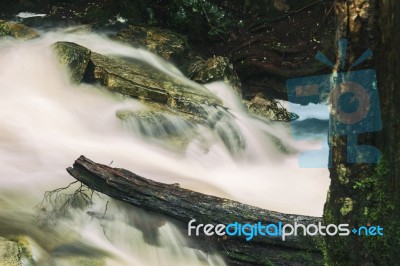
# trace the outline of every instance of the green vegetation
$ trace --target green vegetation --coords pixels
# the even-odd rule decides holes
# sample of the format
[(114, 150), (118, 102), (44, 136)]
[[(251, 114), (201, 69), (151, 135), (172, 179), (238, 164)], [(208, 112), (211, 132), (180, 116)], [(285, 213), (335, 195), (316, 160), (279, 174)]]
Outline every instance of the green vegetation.
[(358, 214), (360, 221), (366, 225), (381, 225), (384, 229), (384, 237), (363, 237), (363, 245), (369, 256), (374, 258), (374, 263), (382, 265), (390, 265), (390, 260), (386, 251), (391, 249), (391, 246), (396, 247), (400, 246), (400, 236), (397, 231), (399, 220), (392, 216), (394, 209), (395, 209), (388, 184), (389, 166), (386, 161), (382, 159), (376, 167), (374, 173), (362, 180), (355, 183), (353, 187), (363, 195), (365, 199)]
[(217, 5), (210, 2), (206, 0), (174, 0), (168, 7), (168, 24), (172, 27), (181, 29), (190, 27), (191, 23), (200, 24), (204, 26), (208, 27), (208, 35), (214, 35), (223, 34), (230, 26), (231, 28), (233, 22), (229, 14)]
[[(391, 265), (391, 259), (388, 254), (388, 250), (394, 249), (400, 245), (400, 236), (397, 230), (400, 221), (393, 214), (395, 208), (391, 194), (391, 187), (388, 185), (390, 180), (389, 167), (385, 159), (381, 159), (371, 173), (362, 179), (352, 181), (352, 191), (348, 191), (349, 198), (344, 196), (333, 203), (328, 199), (331, 203), (329, 207), (325, 209), (324, 219), (326, 223), (342, 223), (347, 220), (351, 227), (366, 226), (380, 226), (384, 228), (384, 236), (357, 236), (351, 235), (345, 238), (335, 237), (330, 238), (324, 245), (323, 249), (326, 259), (326, 265), (354, 265), (348, 262), (352, 259), (346, 250), (352, 250), (356, 244), (361, 246), (364, 253), (360, 255), (371, 261), (376, 265)], [(339, 210), (340, 216), (338, 214)]]

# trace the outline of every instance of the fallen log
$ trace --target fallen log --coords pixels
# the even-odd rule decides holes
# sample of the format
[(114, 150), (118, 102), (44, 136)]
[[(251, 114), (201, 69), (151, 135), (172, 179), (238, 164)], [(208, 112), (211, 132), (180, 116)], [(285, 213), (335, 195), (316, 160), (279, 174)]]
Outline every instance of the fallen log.
[[(182, 188), (177, 184), (164, 184), (137, 175), (124, 169), (111, 167), (93, 162), (81, 155), (72, 166), (67, 169), (68, 173), (76, 179), (90, 188), (116, 199), (146, 210), (156, 212), (177, 220), (183, 229), (187, 230), (188, 224), (192, 219), (196, 220), (195, 224), (222, 224), (226, 225), (236, 222), (243, 224), (255, 224), (259, 222), (263, 224), (279, 224), (294, 224), (294, 222), (305, 224), (318, 224), (322, 219), (308, 216), (285, 214), (267, 210), (231, 200), (204, 194)], [(304, 236), (300, 233), (296, 236), (289, 236), (283, 242), (281, 237), (263, 236), (256, 236), (248, 242), (245, 236), (219, 236), (215, 234), (211, 236), (191, 236), (206, 242), (224, 256), (230, 265), (323, 265), (322, 255), (318, 247), (319, 237)]]

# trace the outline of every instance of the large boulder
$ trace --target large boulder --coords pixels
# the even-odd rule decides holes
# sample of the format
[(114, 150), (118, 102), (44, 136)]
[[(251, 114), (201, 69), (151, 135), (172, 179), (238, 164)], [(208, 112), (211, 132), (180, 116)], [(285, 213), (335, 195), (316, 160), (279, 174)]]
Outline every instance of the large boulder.
[(174, 59), (180, 56), (185, 52), (186, 48), (186, 40), (179, 35), (169, 30), (149, 27), (145, 27), (129, 25), (129, 26), (116, 34), (113, 38), (116, 40), (127, 43), (135, 47), (144, 48), (148, 50), (157, 54), (167, 60)]
[(107, 56), (93, 52), (86, 48), (77, 44), (68, 42), (58, 42), (52, 45), (55, 52), (55, 54), (62, 63), (69, 68), (73, 80), (79, 82), (82, 78), (83, 72), (85, 82), (99, 82), (111, 91), (152, 102), (158, 102), (181, 112), (192, 114), (201, 117), (208, 117), (207, 109), (211, 106), (222, 105), (222, 101), (203, 86), (189, 81), (182, 77), (170, 75), (144, 61), (133, 59), (127, 61), (120, 59)]
[(89, 80), (101, 82), (107, 88), (112, 91), (149, 101), (153, 101), (163, 103), (170, 107), (179, 111), (205, 117), (207, 116), (206, 106), (221, 105), (221, 101), (204, 87), (194, 83), (190, 83), (183, 78), (171, 76), (143, 61), (137, 60), (130, 60), (129, 62), (92, 52), (86, 74)]
[(18, 23), (10, 22), (2, 20), (0, 20), (0, 36), (6, 36), (13, 37), (20, 40), (28, 40), (33, 39), (39, 37), (39, 33), (33, 29), (22, 24)]
[(88, 65), (91, 53), (89, 49), (71, 42), (57, 42), (52, 45), (53, 50), (56, 54), (58, 59), (61, 64), (68, 68), (71, 80), (76, 83), (80, 83), (82, 81), (83, 77)]

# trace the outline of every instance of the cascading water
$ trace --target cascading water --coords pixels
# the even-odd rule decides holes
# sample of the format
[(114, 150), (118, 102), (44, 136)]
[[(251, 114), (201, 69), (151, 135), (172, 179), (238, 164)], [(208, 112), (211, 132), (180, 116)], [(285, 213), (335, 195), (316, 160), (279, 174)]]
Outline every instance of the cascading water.
[[(108, 265), (225, 265), (219, 255), (211, 255), (190, 247), (189, 240), (170, 222), (132, 207), (116, 202), (105, 196), (95, 196), (94, 204), (88, 209), (73, 209), (53, 227), (54, 234), (35, 225), (34, 208), (42, 199), (45, 192), (65, 186), (75, 180), (64, 171), (82, 154), (97, 162), (127, 169), (145, 177), (167, 183), (178, 183), (183, 187), (206, 193), (229, 198), (261, 207), (282, 212), (321, 216), (329, 181), (326, 169), (302, 169), (298, 167), (296, 150), (309, 147), (310, 143), (294, 143), (291, 139), (286, 126), (253, 118), (244, 112), (239, 100), (224, 83), (214, 83), (207, 86), (209, 90), (219, 96), (224, 102), (223, 118), (214, 123), (193, 126), (175, 117), (166, 115), (123, 124), (115, 115), (120, 110), (144, 110), (144, 106), (137, 100), (121, 98), (106, 91), (100, 86), (83, 84), (71, 85), (65, 70), (58, 65), (49, 46), (56, 41), (64, 40), (78, 43), (96, 52), (126, 58), (139, 58), (179, 79), (186, 80), (176, 69), (148, 52), (123, 45), (96, 34), (55, 31), (45, 33), (38, 39), (22, 42), (7, 39), (0, 41), (0, 180), (0, 235), (11, 234), (21, 234), (29, 236), (37, 265), (84, 265), (75, 259), (79, 254), (87, 257), (97, 249), (96, 257)], [(167, 137), (172, 131), (189, 139), (184, 149), (169, 149), (160, 144), (160, 134)], [(167, 127), (160, 127), (158, 120), (167, 121)]]

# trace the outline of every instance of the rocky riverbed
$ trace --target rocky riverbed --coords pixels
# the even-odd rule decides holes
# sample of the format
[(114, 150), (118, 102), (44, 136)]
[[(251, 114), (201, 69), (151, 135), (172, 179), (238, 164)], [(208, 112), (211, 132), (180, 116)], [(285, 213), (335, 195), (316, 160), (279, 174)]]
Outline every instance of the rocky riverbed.
[[(86, 46), (78, 41), (60, 40), (52, 43), (49, 48), (72, 84), (84, 86), (89, 85), (106, 92), (117, 98), (139, 100), (144, 107), (140, 109), (130, 108), (118, 108), (113, 115), (120, 124), (132, 129), (132, 133), (158, 140), (159, 145), (183, 153), (194, 140), (200, 142), (203, 150), (211, 150), (212, 142), (203, 135), (205, 127), (212, 132), (213, 136), (220, 141), (233, 157), (240, 157), (247, 145), (243, 127), (236, 122), (238, 114), (231, 110), (227, 94), (218, 94), (208, 88), (210, 83), (223, 84), (232, 95), (228, 96), (236, 99), (235, 106), (248, 116), (264, 125), (285, 124), (298, 118), (296, 114), (291, 113), (269, 94), (258, 91), (254, 93), (249, 91), (233, 63), (234, 59), (221, 53), (210, 56), (206, 53), (195, 53), (184, 35), (169, 29), (140, 24), (121, 24), (117, 27), (100, 28), (92, 24), (74, 26), (66, 31), (84, 35), (96, 33), (127, 47), (137, 49), (142, 53), (155, 53), (150, 63), (138, 57), (123, 57), (117, 54), (99, 52)], [(0, 265), (37, 265), (34, 248), (30, 246), (30, 235), (9, 235), (5, 238), (0, 238)], [(49, 29), (30, 27), (21, 22), (0, 20), (0, 35), (2, 40), (17, 39), (20, 43), (37, 41)], [(71, 260), (57, 260), (58, 265), (105, 265), (105, 259), (89, 259), (73, 254)], [(275, 150), (287, 154), (292, 152), (289, 146), (280, 140), (278, 136), (264, 132)], [(27, 19), (29, 25), (40, 25), (41, 18), (46, 22), (46, 16)]]

